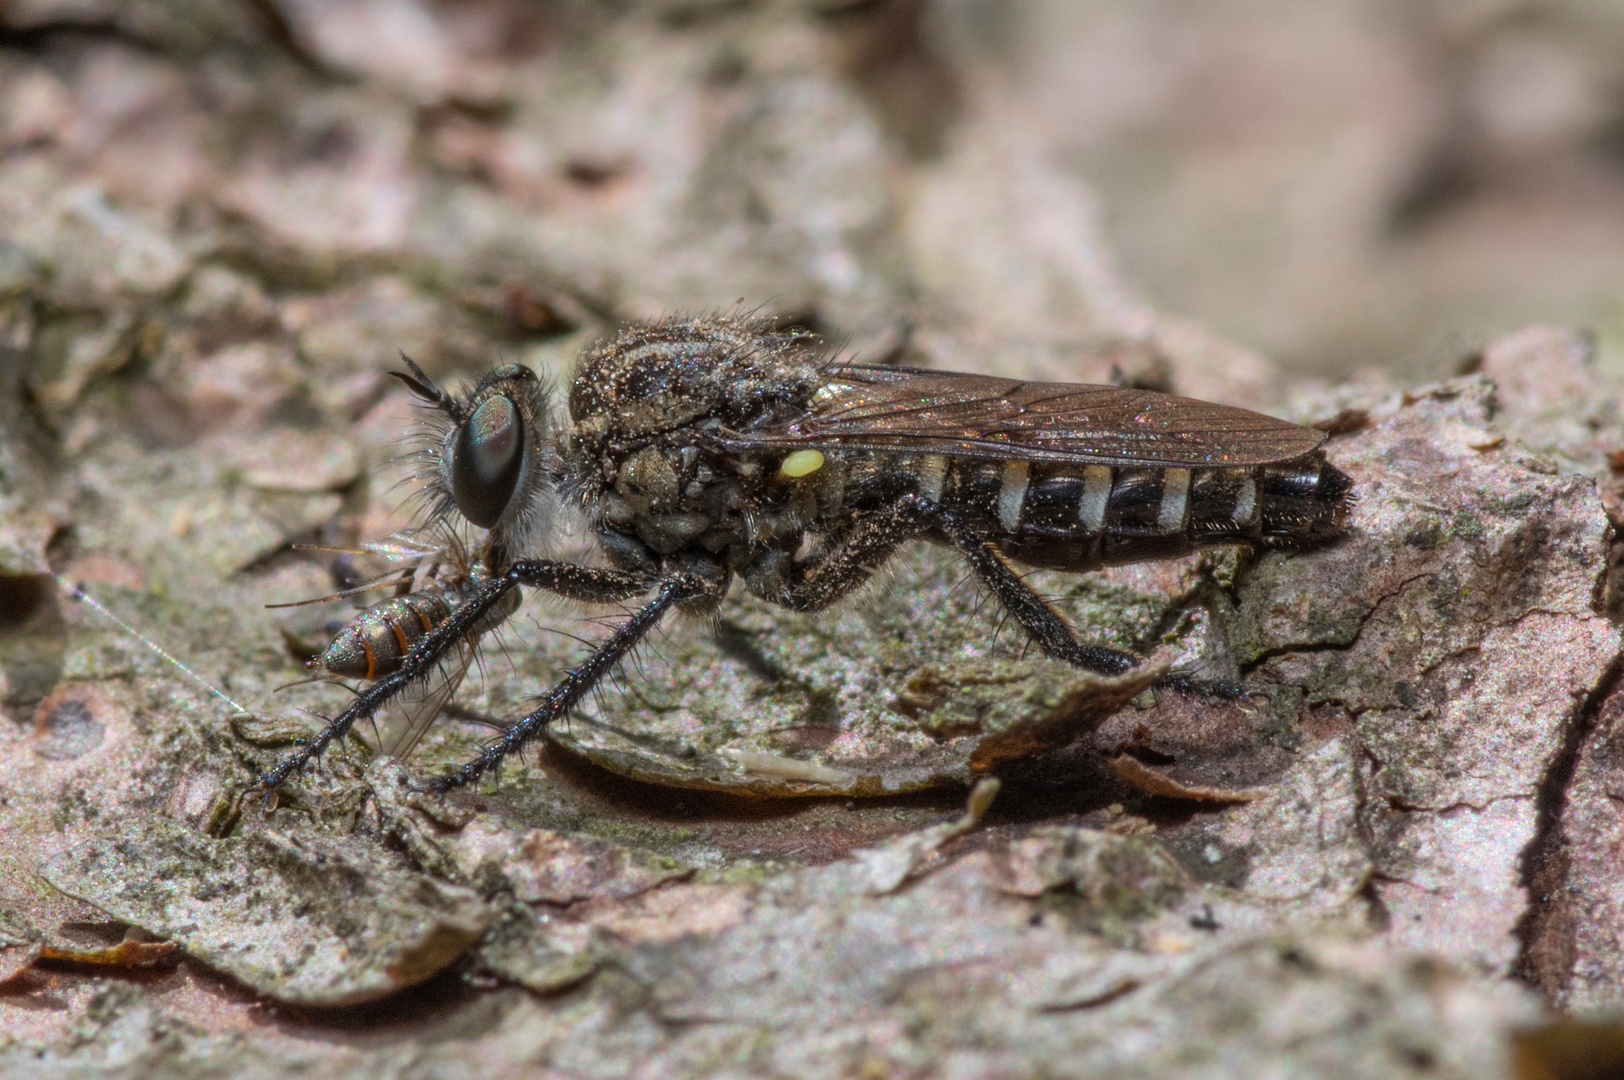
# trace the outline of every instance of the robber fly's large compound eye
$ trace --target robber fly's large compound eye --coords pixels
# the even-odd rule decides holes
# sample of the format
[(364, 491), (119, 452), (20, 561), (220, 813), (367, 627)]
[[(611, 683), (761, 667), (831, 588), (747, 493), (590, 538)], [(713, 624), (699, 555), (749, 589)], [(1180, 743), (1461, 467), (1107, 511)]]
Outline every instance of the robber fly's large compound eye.
[(490, 528), (500, 519), (512, 496), (522, 467), (524, 433), (522, 417), (514, 403), (505, 396), (498, 394), (487, 399), (462, 424), (455, 437), (450, 471), (453, 497), (461, 513), (477, 527)]

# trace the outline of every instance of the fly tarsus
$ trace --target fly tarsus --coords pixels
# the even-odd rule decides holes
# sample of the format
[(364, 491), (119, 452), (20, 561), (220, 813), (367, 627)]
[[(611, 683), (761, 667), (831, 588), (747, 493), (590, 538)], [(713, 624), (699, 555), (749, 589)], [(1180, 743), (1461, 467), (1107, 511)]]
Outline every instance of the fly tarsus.
[(423, 790), (439, 795), (471, 783), (542, 734), (550, 724), (576, 706), (656, 626), (671, 608), (684, 602), (714, 595), (714, 584), (694, 575), (681, 575), (661, 581), (657, 595), (611, 633), (588, 658), (567, 673), (542, 699), (538, 708), (515, 723), (471, 761), (427, 784)]

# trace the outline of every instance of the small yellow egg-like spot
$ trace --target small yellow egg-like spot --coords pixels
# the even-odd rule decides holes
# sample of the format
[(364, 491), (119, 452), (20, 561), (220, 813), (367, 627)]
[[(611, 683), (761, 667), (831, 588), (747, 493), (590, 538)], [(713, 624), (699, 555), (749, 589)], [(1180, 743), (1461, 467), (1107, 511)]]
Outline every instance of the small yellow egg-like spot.
[(781, 475), (792, 478), (800, 478), (818, 471), (824, 464), (824, 455), (818, 450), (800, 450), (789, 454), (782, 462), (779, 471)]

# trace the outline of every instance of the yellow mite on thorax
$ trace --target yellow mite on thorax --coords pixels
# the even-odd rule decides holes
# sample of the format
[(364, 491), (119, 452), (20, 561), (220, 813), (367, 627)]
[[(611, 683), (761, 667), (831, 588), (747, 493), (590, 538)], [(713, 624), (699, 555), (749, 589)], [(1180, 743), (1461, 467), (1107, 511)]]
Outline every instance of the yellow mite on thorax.
[(823, 454), (816, 450), (798, 450), (788, 455), (780, 465), (779, 474), (789, 478), (801, 478), (815, 473), (824, 465), (825, 459)]

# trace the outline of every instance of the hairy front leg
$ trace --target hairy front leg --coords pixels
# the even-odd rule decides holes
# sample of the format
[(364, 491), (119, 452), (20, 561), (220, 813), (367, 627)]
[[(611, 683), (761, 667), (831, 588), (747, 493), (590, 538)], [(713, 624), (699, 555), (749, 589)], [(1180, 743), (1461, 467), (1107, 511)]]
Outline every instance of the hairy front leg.
[(475, 781), (480, 775), (499, 766), (500, 762), (542, 734), (548, 726), (578, 704), (661, 620), (673, 607), (687, 601), (715, 596), (715, 583), (692, 575), (679, 575), (660, 582), (655, 598), (631, 616), (594, 650), (587, 659), (568, 672), (541, 700), (539, 707), (507, 729), (500, 737), (469, 762), (429, 783), (426, 790), (440, 794)]
[(780, 571), (776, 587), (765, 598), (791, 610), (807, 612), (823, 610), (867, 583), (903, 542), (920, 537), (924, 529), (917, 515), (901, 504), (895, 504), (860, 517), (824, 557), (813, 563), (788, 562)]
[(258, 779), (256, 787), (269, 799), (286, 780), (344, 736), (358, 722), (370, 718), (415, 681), (428, 677), (456, 644), (475, 632), (483, 619), (512, 589), (527, 585), (575, 599), (596, 602), (613, 602), (647, 591), (651, 583), (642, 575), (547, 560), (523, 560), (513, 563), (506, 572), (485, 582), (473, 597), (453, 611), (449, 617), (417, 643), (403, 659), (400, 667), (359, 693), (351, 704), (319, 733)]

